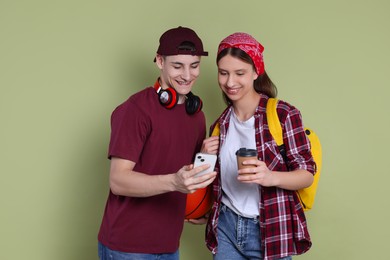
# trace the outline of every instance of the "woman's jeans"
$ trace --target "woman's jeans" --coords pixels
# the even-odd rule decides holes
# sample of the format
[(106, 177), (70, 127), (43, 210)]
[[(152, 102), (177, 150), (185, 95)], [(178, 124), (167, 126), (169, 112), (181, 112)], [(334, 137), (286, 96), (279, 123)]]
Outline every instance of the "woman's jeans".
[(179, 250), (173, 253), (159, 254), (152, 254), (132, 253), (128, 253), (117, 251), (112, 250), (105, 246), (99, 242), (98, 245), (98, 251), (99, 259), (102, 260), (179, 260)]
[[(218, 252), (214, 256), (213, 260), (233, 260), (262, 259), (260, 228), (258, 218), (246, 218), (238, 215), (222, 203), (218, 223), (218, 228), (217, 232), (218, 240)], [(291, 257), (281, 258), (287, 260), (291, 260)]]

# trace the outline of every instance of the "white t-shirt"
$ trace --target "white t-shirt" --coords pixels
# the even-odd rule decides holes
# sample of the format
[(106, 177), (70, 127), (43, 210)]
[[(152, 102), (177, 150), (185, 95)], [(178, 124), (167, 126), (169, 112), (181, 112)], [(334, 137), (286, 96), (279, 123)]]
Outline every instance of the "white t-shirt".
[(221, 177), (223, 193), (222, 202), (236, 213), (242, 216), (250, 218), (257, 217), (259, 214), (259, 203), (260, 197), (259, 192), (260, 186), (257, 184), (248, 184), (242, 183), (237, 180), (238, 170), (236, 156), (235, 154), (238, 149), (244, 147), (250, 149), (256, 149), (254, 118), (253, 116), (245, 122), (240, 122), (232, 110), (228, 131), (225, 140), (220, 150), (220, 159)]

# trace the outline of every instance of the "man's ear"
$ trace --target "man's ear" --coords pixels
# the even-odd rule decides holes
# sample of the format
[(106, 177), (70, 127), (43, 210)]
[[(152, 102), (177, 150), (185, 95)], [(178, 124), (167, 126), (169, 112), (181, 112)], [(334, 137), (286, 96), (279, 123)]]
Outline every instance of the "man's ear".
[(156, 61), (156, 65), (157, 65), (159, 69), (162, 69), (164, 61), (164, 60), (163, 56), (162, 56), (158, 54), (156, 54), (156, 59), (155, 57)]

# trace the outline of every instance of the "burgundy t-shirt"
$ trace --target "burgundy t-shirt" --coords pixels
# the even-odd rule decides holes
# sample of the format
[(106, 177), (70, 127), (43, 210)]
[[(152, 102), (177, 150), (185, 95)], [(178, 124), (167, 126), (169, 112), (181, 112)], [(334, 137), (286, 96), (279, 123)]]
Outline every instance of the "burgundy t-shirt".
[[(111, 117), (111, 135), (108, 156), (126, 159), (136, 163), (134, 170), (147, 174), (154, 175), (175, 173), (184, 165), (191, 164), (196, 152), (199, 151), (206, 134), (204, 113), (200, 112), (193, 115), (188, 115), (185, 110), (185, 104), (177, 105), (172, 109), (168, 110), (159, 103), (157, 93), (153, 88), (149, 87), (135, 94), (115, 109)], [(183, 227), (184, 220), (186, 195), (179, 192), (172, 192), (144, 198), (128, 197), (114, 195), (110, 190), (98, 238), (100, 242), (111, 249), (124, 252), (147, 253), (167, 253), (176, 251), (179, 246), (179, 242)]]

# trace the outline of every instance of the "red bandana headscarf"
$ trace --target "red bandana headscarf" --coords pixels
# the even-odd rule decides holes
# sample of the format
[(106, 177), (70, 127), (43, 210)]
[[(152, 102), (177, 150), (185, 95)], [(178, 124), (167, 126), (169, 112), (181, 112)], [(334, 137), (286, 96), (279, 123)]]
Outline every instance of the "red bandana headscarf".
[(218, 54), (223, 50), (227, 48), (239, 48), (250, 56), (255, 66), (257, 74), (260, 75), (264, 73), (264, 67), (263, 54), (264, 47), (254, 38), (250, 35), (246, 33), (237, 32), (230, 35), (221, 41), (218, 48)]

